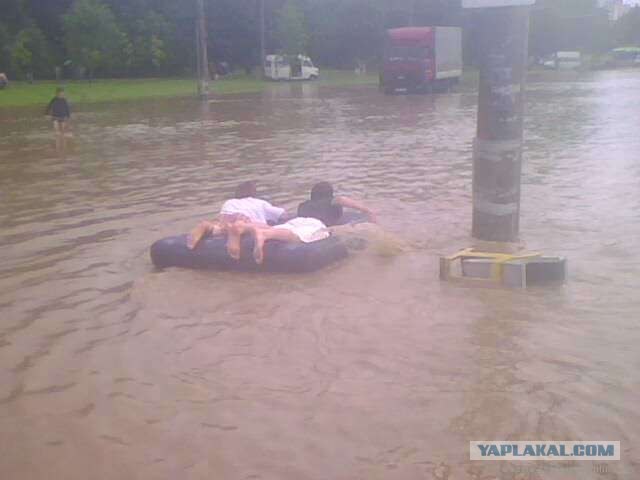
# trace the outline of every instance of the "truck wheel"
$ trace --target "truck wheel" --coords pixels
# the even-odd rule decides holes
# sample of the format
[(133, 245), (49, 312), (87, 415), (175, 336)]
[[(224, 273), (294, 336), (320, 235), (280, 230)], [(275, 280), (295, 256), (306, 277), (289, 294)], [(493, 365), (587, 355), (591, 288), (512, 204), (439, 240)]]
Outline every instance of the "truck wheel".
[(314, 81), (318, 79), (318, 76), (316, 75), (311, 75), (310, 78), (311, 81)]

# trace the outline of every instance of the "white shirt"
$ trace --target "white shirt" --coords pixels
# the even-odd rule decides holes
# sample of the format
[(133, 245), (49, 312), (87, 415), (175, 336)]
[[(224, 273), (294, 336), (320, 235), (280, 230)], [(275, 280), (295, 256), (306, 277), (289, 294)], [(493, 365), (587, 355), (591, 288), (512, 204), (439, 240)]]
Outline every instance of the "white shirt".
[(224, 215), (240, 214), (249, 218), (253, 222), (260, 223), (277, 222), (286, 211), (282, 208), (276, 207), (264, 200), (251, 197), (240, 199), (231, 199), (225, 202), (222, 207), (220, 213)]

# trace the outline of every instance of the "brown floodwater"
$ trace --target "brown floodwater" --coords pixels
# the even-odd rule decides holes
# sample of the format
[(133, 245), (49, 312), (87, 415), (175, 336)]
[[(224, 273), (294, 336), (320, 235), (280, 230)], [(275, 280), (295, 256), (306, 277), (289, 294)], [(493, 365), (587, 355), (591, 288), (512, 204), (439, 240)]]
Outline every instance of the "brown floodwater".
[[(521, 238), (528, 248), (569, 257), (570, 277), (567, 286), (520, 291), (467, 287), (438, 281), (438, 257), (471, 245), (471, 146), (475, 128), (476, 96), (471, 92), (424, 96), (382, 96), (375, 88), (323, 89), (313, 85), (280, 85), (263, 94), (220, 98), (207, 103), (183, 100), (79, 106), (74, 117), (74, 138), (57, 153), (50, 126), (39, 110), (0, 110), (0, 477), (4, 479), (258, 479), (262, 480), (449, 479), (640, 479), (640, 337), (639, 320), (640, 224), (640, 71), (532, 81), (529, 86), (523, 176)], [(287, 276), (153, 269), (147, 249), (155, 239), (186, 231), (200, 219), (213, 215), (238, 181), (257, 178), (262, 196), (293, 209), (316, 180), (332, 180), (340, 193), (363, 198), (378, 210), (381, 227), (403, 246), (392, 250), (375, 241), (343, 262), (313, 274)], [(608, 474), (594, 474), (593, 462), (539, 464), (469, 461), (469, 440), (621, 440), (622, 461), (607, 463)]]

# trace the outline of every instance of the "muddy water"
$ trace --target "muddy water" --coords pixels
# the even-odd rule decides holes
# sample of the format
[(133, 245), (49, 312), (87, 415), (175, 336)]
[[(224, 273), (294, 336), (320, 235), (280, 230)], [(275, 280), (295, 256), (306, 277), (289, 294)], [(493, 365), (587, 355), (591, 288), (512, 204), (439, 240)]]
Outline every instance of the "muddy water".
[[(570, 257), (571, 277), (567, 287), (520, 292), (469, 288), (438, 282), (438, 256), (469, 245), (471, 186), (470, 153), (475, 121), (475, 97), (472, 92), (433, 96), (383, 97), (374, 89), (318, 90), (312, 85), (281, 86), (261, 96), (225, 97), (204, 105), (185, 100), (79, 107), (73, 137), (66, 151), (57, 153), (48, 125), (35, 111), (0, 111), (0, 474), (7, 479), (400, 479), (631, 479), (640, 477), (640, 381), (638, 288), (640, 223), (640, 73), (601, 73), (579, 80), (534, 82), (530, 85), (522, 211), (522, 240), (529, 248)], [(317, 179), (334, 181), (340, 192), (365, 199), (378, 210), (381, 225), (405, 243), (405, 252), (393, 255), (375, 245), (342, 263), (309, 276), (268, 276), (173, 270), (154, 272), (148, 258), (148, 245), (155, 239), (187, 230), (194, 222), (215, 212), (236, 182), (258, 178), (263, 196), (293, 208)], [(609, 462), (607, 475), (595, 475), (591, 462), (545, 466), (468, 462), (468, 441), (490, 439), (621, 440), (622, 462)]]

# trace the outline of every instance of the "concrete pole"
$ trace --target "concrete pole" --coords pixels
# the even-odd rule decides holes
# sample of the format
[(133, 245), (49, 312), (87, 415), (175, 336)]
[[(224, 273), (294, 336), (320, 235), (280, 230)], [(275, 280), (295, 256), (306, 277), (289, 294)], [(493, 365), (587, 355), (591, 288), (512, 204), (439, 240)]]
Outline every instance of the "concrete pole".
[(416, 25), (415, 19), (416, 11), (416, 1), (418, 0), (410, 0), (409, 14), (409, 18), (408, 25), (412, 27)]
[(524, 92), (528, 52), (529, 6), (507, 6), (476, 9), (479, 35), (478, 41), (480, 70), (477, 133), (474, 145), (473, 162), (473, 236), (479, 240), (503, 242), (517, 242), (519, 233), (521, 171), (523, 134)]
[(196, 26), (197, 56), (198, 95), (202, 98), (208, 97), (209, 91), (209, 82), (210, 80), (208, 62), (207, 41), (207, 33), (205, 13), (203, 0), (196, 0), (197, 12)]
[(265, 32), (265, 0), (260, 0), (260, 60), (259, 64), (261, 69), (260, 72), (260, 76), (264, 76), (264, 64), (266, 55)]

